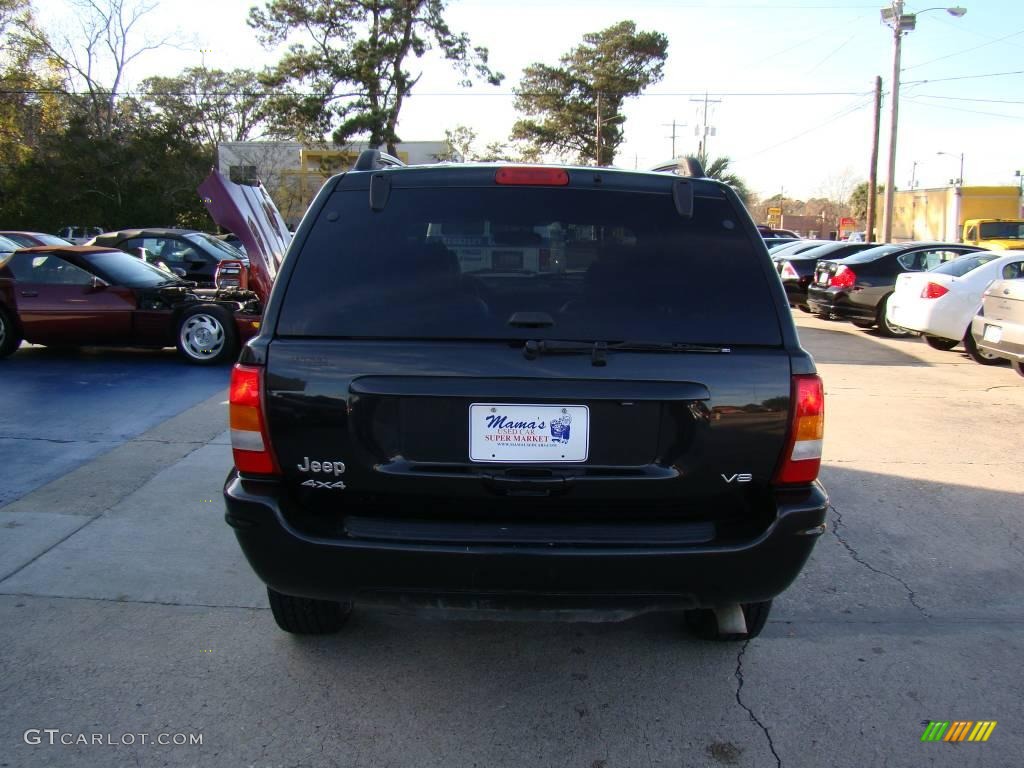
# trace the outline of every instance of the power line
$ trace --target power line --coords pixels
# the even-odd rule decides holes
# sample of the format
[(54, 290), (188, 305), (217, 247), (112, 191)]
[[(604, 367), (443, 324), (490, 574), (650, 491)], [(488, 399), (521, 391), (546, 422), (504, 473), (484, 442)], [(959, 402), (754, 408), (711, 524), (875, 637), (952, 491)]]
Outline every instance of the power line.
[(952, 81), (970, 79), (976, 79), (992, 77), (1007, 76), (1024, 74), (1024, 70), (1013, 71), (972, 75), (955, 76), (951, 77), (926, 79), (911, 81), (903, 81), (902, 85), (906, 85)]
[(978, 110), (967, 109), (963, 108), (918, 101), (918, 97), (907, 97), (907, 100), (917, 105), (938, 109), (997, 117), (1013, 120), (1024, 121), (1024, 115), (1011, 115)]
[[(709, 96), (748, 97), (815, 97), (860, 95), (861, 91), (760, 91), (738, 92), (682, 91), (674, 92), (642, 93), (630, 98), (657, 97), (685, 97), (696, 96), (703, 97), (706, 92)], [(183, 91), (135, 91), (135, 92), (115, 94), (121, 98), (152, 96), (178, 96), (207, 97), (230, 96), (257, 98), (269, 98), (281, 96), (310, 97), (323, 97), (325, 94), (309, 91)], [(108, 91), (86, 91), (46, 88), (34, 89), (0, 89), (0, 94), (11, 95), (25, 95), (110, 96)], [(429, 97), (512, 97), (518, 95), (512, 92), (470, 92), (412, 92), (404, 98)], [(328, 94), (333, 98), (354, 97), (361, 94)], [(542, 95), (524, 93), (520, 95)]]
[(1024, 34), (1024, 29), (1018, 31), (1000, 38), (994, 39), (974, 47), (950, 53), (945, 55), (903, 68), (904, 71), (927, 65), (933, 63), (974, 51), (1019, 35)]
[[(755, 157), (774, 149), (789, 143), (810, 133), (820, 129), (834, 122), (858, 111), (868, 105), (871, 102), (860, 98), (821, 123), (798, 133), (782, 141), (776, 143), (752, 153), (744, 159)], [(868, 95), (873, 99), (873, 92), (866, 94), (862, 92), (860, 96)]]
[(914, 94), (918, 98), (928, 98), (955, 101), (978, 102), (989, 103), (1012, 104), (1024, 104), (1024, 99), (991, 99), (947, 96), (931, 94)]

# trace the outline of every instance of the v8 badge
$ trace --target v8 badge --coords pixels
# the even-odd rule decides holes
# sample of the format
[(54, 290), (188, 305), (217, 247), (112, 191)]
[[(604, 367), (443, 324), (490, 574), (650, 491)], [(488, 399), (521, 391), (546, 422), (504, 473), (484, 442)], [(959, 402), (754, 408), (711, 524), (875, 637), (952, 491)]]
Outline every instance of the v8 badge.
[(303, 486), (317, 489), (344, 490), (346, 486), (343, 481), (339, 481), (333, 482), (311, 479), (300, 484)]

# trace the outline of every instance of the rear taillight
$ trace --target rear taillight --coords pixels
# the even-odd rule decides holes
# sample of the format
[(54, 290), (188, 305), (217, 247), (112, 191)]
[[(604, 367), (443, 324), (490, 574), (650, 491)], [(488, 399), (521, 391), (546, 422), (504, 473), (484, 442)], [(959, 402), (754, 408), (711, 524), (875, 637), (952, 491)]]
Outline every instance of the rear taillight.
[(939, 298), (949, 292), (949, 289), (943, 285), (932, 282), (928, 282), (922, 291), (921, 298), (928, 299), (934, 299)]
[(830, 279), (829, 284), (830, 287), (845, 288), (850, 288), (854, 286), (856, 279), (856, 275), (852, 269), (844, 265), (840, 265)]
[(818, 375), (793, 375), (790, 431), (783, 456), (774, 478), (774, 484), (806, 484), (815, 480), (819, 472), (822, 452), (824, 417), (824, 395), (822, 381)]
[(259, 474), (281, 474), (270, 445), (262, 401), (262, 368), (236, 364), (232, 371), (229, 393), (230, 433), (235, 466), (240, 472)]
[(781, 279), (790, 279), (797, 280), (799, 279), (799, 275), (789, 261), (783, 261), (780, 273)]

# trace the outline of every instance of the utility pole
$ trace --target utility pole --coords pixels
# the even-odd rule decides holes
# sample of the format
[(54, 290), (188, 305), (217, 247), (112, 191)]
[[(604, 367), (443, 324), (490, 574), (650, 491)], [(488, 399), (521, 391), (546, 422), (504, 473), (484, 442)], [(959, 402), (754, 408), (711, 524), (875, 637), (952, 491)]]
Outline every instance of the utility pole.
[(869, 170), (869, 186), (867, 204), (867, 216), (865, 238), (865, 242), (874, 242), (873, 234), (876, 220), (877, 192), (877, 172), (879, 145), (881, 102), (881, 90), (882, 80), (880, 76), (876, 76), (875, 86), (873, 132), (872, 147)]
[(596, 124), (595, 147), (595, 152), (596, 166), (601, 167), (601, 135), (602, 131), (601, 100), (601, 94), (599, 91), (596, 96)]
[(892, 5), (893, 19), (894, 49), (891, 87), (890, 124), (887, 177), (884, 200), (882, 236), (881, 242), (890, 243), (892, 238), (895, 186), (895, 174), (899, 99), (901, 48), (902, 37), (904, 28), (902, 24), (904, 4), (903, 0), (894, 0)]
[(721, 99), (709, 99), (707, 90), (703, 99), (697, 98), (691, 98), (689, 101), (699, 103), (703, 102), (702, 117), (700, 124), (695, 127), (695, 133), (699, 137), (698, 152), (698, 158), (704, 163), (707, 158), (707, 137), (710, 135), (715, 135), (715, 128), (708, 125), (708, 116), (709, 104), (716, 104), (721, 103)]
[(669, 124), (663, 124), (664, 127), (671, 127), (672, 131), (670, 138), (671, 138), (671, 156), (673, 159), (677, 157), (676, 152), (676, 138), (677, 136), (676, 127), (685, 127), (686, 123), (679, 124), (675, 119)]
[(894, 201), (895, 191), (895, 168), (900, 80), (901, 42), (903, 35), (915, 29), (918, 15), (928, 11), (943, 10), (955, 17), (960, 18), (968, 11), (962, 7), (934, 7), (911, 13), (905, 13), (905, 0), (893, 0), (889, 7), (881, 9), (882, 21), (893, 30), (894, 42), (893, 70), (891, 90), (891, 115), (887, 177), (883, 215), (883, 241), (887, 243), (892, 239)]

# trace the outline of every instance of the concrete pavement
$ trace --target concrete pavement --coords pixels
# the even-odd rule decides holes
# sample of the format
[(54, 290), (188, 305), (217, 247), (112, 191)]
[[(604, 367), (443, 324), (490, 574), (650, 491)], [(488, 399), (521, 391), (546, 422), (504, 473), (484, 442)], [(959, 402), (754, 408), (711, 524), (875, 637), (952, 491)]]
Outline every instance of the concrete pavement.
[[(222, 392), (0, 509), (0, 766), (549, 766), (1009, 766), (1024, 752), (1024, 632), (1024, 501), (1016, 482), (1024, 381), (1007, 368), (982, 368), (957, 352), (936, 352), (917, 340), (884, 340), (849, 326), (798, 315), (803, 340), (819, 361), (828, 397), (824, 480), (832, 496), (831, 528), (794, 586), (779, 599), (763, 636), (745, 644), (706, 644), (684, 635), (675, 616), (656, 616), (606, 623), (468, 620), (358, 609), (349, 627), (337, 637), (302, 639), (280, 633), (265, 607), (265, 597), (223, 521), (218, 489), (230, 463)], [(24, 731), (50, 728), (74, 734), (202, 733), (203, 744), (190, 746), (25, 744)], [(926, 720), (999, 720), (988, 744), (922, 744), (919, 738)]]

